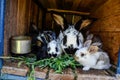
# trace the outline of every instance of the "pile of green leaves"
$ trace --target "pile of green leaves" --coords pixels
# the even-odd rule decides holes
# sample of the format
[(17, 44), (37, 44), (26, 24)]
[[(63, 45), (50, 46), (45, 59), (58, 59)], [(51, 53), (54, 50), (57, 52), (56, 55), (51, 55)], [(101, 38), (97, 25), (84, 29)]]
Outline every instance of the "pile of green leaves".
[(82, 66), (80, 64), (75, 61), (73, 57), (67, 54), (54, 58), (50, 58), (41, 60), (36, 62), (35, 65), (38, 65), (38, 67), (45, 68), (45, 67), (49, 67), (51, 69), (56, 70), (54, 71), (58, 73), (62, 73), (62, 72), (65, 68), (69, 67), (73, 69), (74, 69), (78, 66)]
[[(52, 69), (57, 73), (62, 73), (64, 69), (68, 68), (69, 66), (69, 68), (76, 69), (77, 66), (82, 66), (78, 63), (77, 63), (73, 57), (73, 56), (67, 54), (54, 58), (48, 58), (37, 61), (35, 56), (29, 57), (9, 57), (16, 60), (19, 60), (18, 66), (20, 66), (22, 64), (26, 64), (27, 65), (29, 69), (28, 80), (36, 80), (34, 75), (35, 69), (34, 71), (35, 67), (46, 68), (46, 67), (50, 69)], [(9, 58), (8, 56), (7, 60)]]

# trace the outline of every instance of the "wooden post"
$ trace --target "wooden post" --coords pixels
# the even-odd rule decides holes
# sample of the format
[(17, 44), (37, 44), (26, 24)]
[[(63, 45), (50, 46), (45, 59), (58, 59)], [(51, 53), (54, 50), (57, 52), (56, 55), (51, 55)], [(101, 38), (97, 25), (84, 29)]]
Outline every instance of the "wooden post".
[[(5, 9), (5, 0), (0, 0), (0, 56), (4, 55), (3, 54), (4, 41), (3, 37), (4, 39), (4, 17), (5, 11), (4, 13)], [(2, 67), (2, 63), (3, 63), (1, 58), (0, 61), (0, 70)]]

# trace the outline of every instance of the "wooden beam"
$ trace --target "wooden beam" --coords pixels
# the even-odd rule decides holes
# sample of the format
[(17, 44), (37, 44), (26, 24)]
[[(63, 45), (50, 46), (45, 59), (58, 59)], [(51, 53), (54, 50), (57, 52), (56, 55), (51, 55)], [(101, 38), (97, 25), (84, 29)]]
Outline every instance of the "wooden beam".
[(77, 9), (79, 5), (82, 0), (74, 0), (73, 3), (71, 10), (77, 10)]
[(66, 10), (56, 9), (52, 9), (48, 8), (47, 11), (49, 12), (56, 11), (54, 12), (66, 13), (71, 14), (84, 15), (90, 15), (90, 13), (88, 12), (82, 12), (76, 11)]

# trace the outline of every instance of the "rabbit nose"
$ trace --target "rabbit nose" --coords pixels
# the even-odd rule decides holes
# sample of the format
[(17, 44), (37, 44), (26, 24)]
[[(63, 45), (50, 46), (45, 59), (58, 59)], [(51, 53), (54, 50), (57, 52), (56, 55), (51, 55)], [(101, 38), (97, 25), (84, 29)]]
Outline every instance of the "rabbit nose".
[(52, 54), (48, 54), (50, 58), (52, 55)]
[(73, 45), (72, 44), (67, 48), (72, 49), (73, 49)]
[(55, 57), (58, 55), (56, 54), (51, 55), (54, 57)]

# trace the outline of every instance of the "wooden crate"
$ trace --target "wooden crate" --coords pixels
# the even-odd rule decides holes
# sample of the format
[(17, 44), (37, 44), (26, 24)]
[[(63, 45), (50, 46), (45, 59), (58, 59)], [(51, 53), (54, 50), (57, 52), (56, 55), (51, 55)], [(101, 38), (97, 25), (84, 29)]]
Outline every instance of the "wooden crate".
[[(118, 59), (118, 51), (120, 47), (120, 23), (120, 0), (98, 0), (100, 1), (92, 0), (51, 0), (6, 0), (6, 9), (5, 18), (4, 37), (4, 56), (9, 56), (10, 54), (10, 39), (12, 36), (19, 35), (24, 35), (29, 32), (30, 24), (31, 22), (36, 24), (39, 28), (40, 29), (52, 28), (57, 29), (56, 26), (51, 25), (53, 24), (52, 18), (50, 15), (50, 11), (53, 10), (63, 13), (66, 18), (70, 23), (74, 23), (80, 19), (80, 15), (85, 15), (96, 18), (98, 19), (91, 25), (91, 29), (90, 30), (93, 34), (100, 35), (101, 38), (103, 42), (103, 49), (107, 52), (108, 52), (111, 59), (111, 62), (116, 65), (117, 65)], [(73, 17), (74, 15), (74, 19)], [(88, 74), (87, 76), (89, 76)]]

